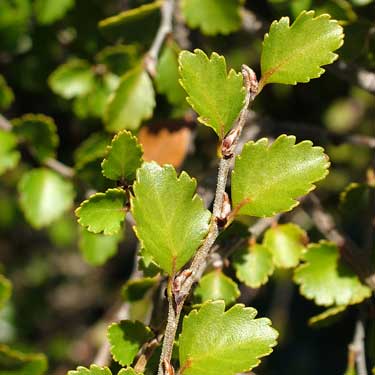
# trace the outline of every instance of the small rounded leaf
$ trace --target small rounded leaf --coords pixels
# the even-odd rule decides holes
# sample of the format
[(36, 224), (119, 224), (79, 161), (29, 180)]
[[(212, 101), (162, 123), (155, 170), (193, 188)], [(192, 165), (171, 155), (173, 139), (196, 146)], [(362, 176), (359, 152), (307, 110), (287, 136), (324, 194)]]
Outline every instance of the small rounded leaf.
[(121, 131), (112, 140), (111, 144), (107, 150), (107, 155), (102, 164), (102, 172), (104, 176), (110, 179), (118, 181), (125, 181), (130, 183), (135, 179), (136, 171), (142, 164), (142, 157), (143, 151), (137, 140), (137, 138), (127, 131)]
[(305, 249), (305, 245), (307, 241), (307, 236), (306, 232), (296, 225), (292, 223), (278, 225), (267, 230), (264, 236), (263, 244), (270, 250), (273, 256), (273, 260), (276, 267), (287, 268), (291, 268), (297, 266), (302, 255)]
[(10, 281), (4, 276), (1, 273), (0, 276), (0, 311), (4, 306), (5, 304), (9, 299), (11, 295), (12, 289), (12, 285)]
[(257, 288), (266, 283), (274, 271), (274, 266), (272, 254), (269, 249), (262, 245), (256, 244), (250, 244), (250, 245), (236, 251), (233, 257), (232, 263), (236, 271), (237, 278), (251, 288)]
[(69, 371), (67, 375), (112, 375), (112, 373), (108, 367), (101, 367), (94, 364), (92, 365), (91, 365), (89, 369), (81, 366), (80, 366), (76, 368), (78, 369)]
[(56, 173), (50, 170), (43, 168), (31, 170), (23, 175), (18, 186), (18, 190), (20, 195), (20, 204), (26, 218), (32, 226), (38, 229), (48, 225), (52, 222), (57, 219), (66, 211), (72, 207), (74, 198), (74, 189), (72, 183), (64, 179)]
[(232, 279), (227, 276), (220, 270), (215, 270), (203, 276), (194, 292), (194, 296), (200, 304), (211, 300), (224, 300), (225, 305), (233, 304), (240, 295), (240, 292), (236, 283)]
[(10, 169), (14, 168), (18, 164), (20, 157), (20, 153), (16, 150), (17, 144), (17, 137), (13, 134), (4, 130), (0, 130), (0, 175)]
[(0, 110), (7, 110), (10, 106), (12, 103), (14, 99), (14, 94), (11, 88), (8, 86), (6, 81), (4, 77), (0, 74)]
[(260, 358), (270, 354), (275, 345), (278, 334), (271, 326), (270, 320), (266, 318), (255, 319), (257, 311), (250, 307), (246, 307), (241, 304), (237, 304), (225, 312), (225, 305), (223, 301), (206, 302), (199, 311), (193, 310), (183, 321), (182, 333), (179, 338), (179, 349), (180, 371), (181, 375), (234, 375), (241, 372), (249, 371), (260, 363)]
[(35, 0), (34, 7), (37, 21), (41, 24), (50, 24), (60, 19), (65, 15), (68, 10), (74, 6), (75, 0), (61, 0), (57, 1), (43, 0)]
[(293, 136), (281, 135), (270, 145), (265, 137), (256, 142), (250, 141), (244, 147), (241, 154), (237, 156), (234, 169), (232, 173), (232, 192), (233, 206), (238, 209), (239, 214), (261, 217), (269, 217), (281, 212), (289, 211), (299, 204), (296, 199), (306, 194), (315, 188), (314, 183), (324, 178), (328, 173), (329, 161), (321, 147), (313, 147), (312, 142), (306, 141), (295, 144), (296, 138)]
[(78, 222), (90, 232), (97, 234), (103, 232), (104, 235), (112, 235), (118, 233), (121, 228), (121, 225), (125, 218), (125, 198), (126, 198), (124, 190), (118, 188), (113, 189), (109, 189), (104, 193), (97, 193), (93, 195), (87, 200), (81, 203), (80, 207), (75, 211), (78, 218)]
[(333, 52), (342, 46), (344, 36), (342, 27), (335, 20), (331, 20), (329, 15), (325, 14), (315, 17), (314, 11), (303, 11), (290, 27), (289, 22), (289, 18), (285, 17), (273, 22), (270, 28), (269, 33), (265, 35), (261, 59), (261, 68), (262, 74), (260, 87), (270, 83), (295, 84), (299, 82), (307, 82), (311, 79), (320, 77), (324, 72), (322, 65), (330, 64), (337, 59), (338, 55)]
[(309, 245), (306, 252), (303, 257), (304, 263), (295, 269), (294, 280), (300, 287), (300, 291), (302, 295), (309, 299), (313, 299), (316, 304), (326, 306), (335, 305), (346, 305), (359, 303), (371, 296), (371, 289), (361, 283), (358, 277), (340, 258), (340, 253), (338, 247), (332, 242), (322, 241), (318, 243)]
[(118, 323), (114, 323), (109, 326), (108, 331), (108, 336), (111, 347), (111, 351), (113, 358), (123, 366), (131, 365), (135, 357), (142, 346), (145, 343), (153, 337), (151, 330), (140, 322), (125, 320)]

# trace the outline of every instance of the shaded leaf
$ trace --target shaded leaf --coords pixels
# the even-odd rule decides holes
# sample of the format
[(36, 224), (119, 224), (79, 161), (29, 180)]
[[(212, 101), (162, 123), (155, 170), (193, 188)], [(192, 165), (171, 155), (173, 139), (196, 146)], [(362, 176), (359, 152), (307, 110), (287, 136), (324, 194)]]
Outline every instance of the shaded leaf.
[(61, 0), (57, 1), (45, 0), (35, 0), (34, 7), (35, 12), (37, 21), (41, 24), (50, 24), (62, 18), (66, 13), (70, 9), (74, 6), (75, 0)]
[(255, 243), (236, 251), (233, 257), (232, 264), (236, 271), (237, 278), (251, 288), (257, 288), (266, 283), (274, 271), (274, 267), (272, 254), (269, 249), (262, 245)]
[(308, 299), (313, 299), (316, 304), (326, 306), (335, 304), (340, 305), (356, 304), (371, 296), (371, 289), (363, 285), (356, 274), (340, 259), (340, 255), (338, 247), (332, 242), (322, 241), (317, 244), (310, 244), (302, 259), (306, 262), (297, 267), (294, 274), (294, 280), (300, 287), (300, 293)]
[(10, 106), (12, 103), (14, 99), (14, 94), (11, 88), (8, 86), (6, 81), (4, 77), (0, 73), (0, 110), (7, 110)]
[(201, 303), (211, 300), (224, 300), (225, 305), (229, 305), (235, 302), (238, 297), (240, 296), (240, 292), (236, 283), (230, 278), (223, 274), (222, 270), (215, 270), (203, 276), (194, 292), (194, 297)]
[(240, 13), (242, 1), (240, 0), (182, 0), (182, 12), (190, 28), (195, 28), (199, 27), (202, 32), (206, 35), (227, 34), (238, 30), (241, 26), (241, 17)]
[(179, 340), (179, 356), (181, 367), (180, 373), (184, 375), (235, 375), (236, 373), (248, 371), (260, 364), (260, 358), (272, 353), (272, 347), (276, 345), (277, 331), (271, 328), (269, 319), (265, 318), (255, 319), (257, 313), (256, 309), (239, 304), (235, 305), (224, 313), (225, 305), (223, 301), (207, 302), (198, 310), (193, 310), (189, 315), (184, 317), (182, 331)]
[(90, 64), (86, 60), (72, 59), (57, 68), (50, 76), (48, 80), (49, 86), (51, 87), (52, 91), (66, 99), (69, 99), (87, 94), (92, 90), (94, 83), (94, 73)]
[(111, 144), (107, 149), (107, 155), (102, 164), (102, 172), (105, 177), (117, 181), (125, 181), (130, 183), (136, 178), (136, 170), (142, 165), (142, 155), (143, 153), (142, 148), (139, 144), (137, 138), (128, 131), (121, 131), (112, 138)]
[(85, 229), (83, 229), (81, 233), (79, 244), (79, 248), (82, 254), (84, 259), (90, 264), (94, 266), (99, 266), (105, 264), (107, 260), (114, 256), (117, 252), (118, 248), (118, 245), (122, 238), (122, 235), (120, 234), (109, 236), (101, 234), (96, 234), (92, 233)]
[(245, 144), (241, 154), (237, 156), (234, 169), (232, 173), (232, 192), (233, 206), (237, 208), (240, 214), (262, 217), (269, 217), (281, 212), (289, 211), (299, 204), (296, 199), (306, 194), (315, 188), (314, 183), (324, 178), (328, 173), (329, 161), (322, 148), (313, 146), (311, 141), (305, 141), (295, 144), (296, 138), (292, 136), (281, 135), (269, 146), (268, 139), (263, 138), (255, 142), (251, 141)]
[(329, 14), (324, 14), (314, 18), (314, 11), (303, 11), (297, 18), (291, 26), (289, 26), (289, 17), (283, 17), (278, 21), (274, 21), (271, 26), (268, 34), (265, 35), (261, 59), (261, 67), (262, 75), (260, 86), (272, 83), (295, 84), (299, 82), (307, 82), (322, 75), (325, 70), (320, 66), (332, 63), (339, 56), (333, 52), (342, 45), (344, 36), (342, 27), (335, 20), (331, 20)]
[(15, 135), (9, 132), (0, 129), (0, 175), (10, 169), (14, 168), (18, 163), (20, 159), (20, 153), (16, 150), (17, 144), (17, 139)]
[(123, 129), (129, 129), (134, 130), (138, 128), (143, 120), (149, 119), (152, 116), (155, 105), (155, 95), (151, 80), (147, 73), (142, 68), (135, 68), (124, 75), (121, 79), (119, 86), (110, 98), (104, 116), (107, 131), (116, 132)]
[(32, 151), (33, 154), (38, 160), (43, 161), (48, 158), (55, 156), (55, 151), (58, 145), (59, 141), (56, 124), (52, 118), (41, 114), (26, 114), (19, 118), (12, 120), (13, 128), (13, 132), (17, 134), (22, 140), (26, 142)]
[(178, 178), (173, 166), (166, 165), (162, 168), (154, 162), (145, 163), (137, 172), (137, 179), (134, 185), (135, 196), (131, 201), (133, 215), (136, 222), (135, 230), (143, 248), (150, 254), (158, 265), (171, 275), (176, 272), (187, 263), (201, 244), (209, 229), (210, 212), (204, 208), (202, 201), (199, 196), (195, 194), (196, 186), (196, 181), (190, 178), (186, 172), (182, 172)]
[(327, 309), (321, 313), (312, 317), (308, 320), (309, 325), (316, 326), (325, 326), (330, 322), (333, 320), (336, 320), (337, 316), (340, 316), (342, 312), (343, 312), (347, 309), (347, 305), (340, 305), (338, 306), (334, 306), (330, 308)]
[(289, 268), (297, 266), (302, 255), (305, 249), (305, 245), (307, 242), (307, 236), (306, 232), (296, 225), (292, 223), (277, 225), (267, 230), (264, 236), (263, 244), (272, 252), (274, 264), (278, 267)]
[(122, 288), (121, 293), (124, 300), (131, 302), (137, 301), (143, 299), (147, 292), (157, 284), (159, 280), (159, 277), (145, 277), (138, 279), (134, 279), (128, 280)]
[(72, 183), (64, 179), (56, 173), (50, 170), (43, 168), (34, 169), (24, 174), (19, 182), (18, 189), (20, 197), (20, 204), (26, 218), (32, 226), (38, 229), (47, 225), (58, 218), (66, 211), (72, 207), (75, 193)]
[(94, 364), (92, 365), (91, 365), (89, 369), (81, 366), (80, 366), (76, 368), (78, 369), (69, 371), (67, 375), (112, 375), (112, 373), (108, 367), (101, 367)]
[(144, 343), (145, 343), (153, 337), (151, 330), (140, 322), (136, 321), (123, 320), (119, 323), (114, 323), (109, 326), (108, 331), (108, 337), (111, 347), (111, 351), (113, 358), (123, 366), (131, 365), (136, 355)]
[(26, 354), (12, 349), (6, 345), (0, 344), (0, 375), (41, 375), (46, 373), (47, 367), (47, 360), (44, 354), (30, 353)]
[(213, 52), (209, 59), (203, 51), (196, 49), (193, 53), (186, 51), (182, 51), (179, 56), (179, 61), (181, 80), (179, 81), (189, 96), (187, 100), (192, 107), (200, 116), (198, 119), (201, 123), (214, 129), (221, 139), (230, 130), (234, 122), (237, 118), (243, 106), (245, 98), (245, 92), (242, 75), (231, 69), (228, 75), (225, 58)]
[(0, 276), (0, 311), (4, 306), (5, 304), (9, 299), (11, 295), (12, 289), (12, 285), (10, 281), (4, 276), (1, 273)]
[(75, 213), (78, 218), (78, 222), (89, 231), (96, 234), (103, 232), (104, 235), (112, 235), (118, 233), (121, 228), (121, 225), (125, 218), (125, 211), (124, 207), (125, 203), (125, 192), (119, 188), (109, 189), (104, 193), (97, 193), (93, 195), (88, 199), (81, 203), (80, 207), (76, 209)]

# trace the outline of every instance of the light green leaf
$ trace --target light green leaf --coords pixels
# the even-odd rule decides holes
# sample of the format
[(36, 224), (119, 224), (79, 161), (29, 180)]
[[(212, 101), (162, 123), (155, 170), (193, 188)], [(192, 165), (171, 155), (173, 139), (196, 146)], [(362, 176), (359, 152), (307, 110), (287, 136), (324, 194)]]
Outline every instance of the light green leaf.
[(233, 206), (239, 209), (239, 214), (261, 217), (269, 217), (281, 212), (289, 211), (299, 204), (296, 199), (306, 194), (315, 188), (314, 183), (324, 178), (328, 173), (329, 161), (321, 147), (313, 147), (312, 142), (306, 141), (295, 144), (296, 138), (292, 136), (280, 135), (270, 146), (267, 139), (263, 138), (256, 142), (248, 142), (244, 147), (242, 152), (236, 159), (234, 170), (232, 174), (232, 192)]
[(213, 52), (209, 59), (203, 51), (196, 49), (193, 53), (186, 51), (182, 51), (179, 56), (180, 73), (181, 77), (180, 82), (183, 87), (189, 96), (187, 100), (192, 107), (200, 116), (198, 119), (201, 123), (214, 129), (220, 138), (223, 138), (230, 129), (237, 118), (244, 104), (245, 96), (245, 92), (242, 75), (231, 69), (228, 75), (225, 58)]
[(229, 305), (235, 302), (238, 297), (240, 296), (240, 292), (236, 283), (232, 279), (228, 277), (220, 270), (215, 270), (203, 276), (194, 292), (194, 297), (201, 303), (211, 300), (224, 300), (225, 305)]
[(119, 37), (127, 43), (138, 42), (142, 44), (150, 42), (156, 33), (160, 23), (160, 9), (163, 2), (164, 1), (158, 0), (123, 12), (100, 21), (99, 24), (100, 29), (108, 36), (118, 39)]
[(122, 235), (120, 234), (108, 236), (101, 234), (95, 234), (83, 229), (81, 233), (79, 244), (79, 248), (82, 254), (84, 259), (90, 264), (94, 266), (99, 266), (105, 264), (107, 260), (114, 256), (117, 252), (118, 249), (118, 245), (122, 238)]
[(43, 168), (34, 169), (24, 174), (21, 179), (18, 188), (20, 196), (20, 204), (26, 218), (32, 226), (38, 229), (47, 225), (57, 219), (66, 211), (72, 207), (75, 193), (72, 183), (64, 179), (56, 173), (50, 170)]
[(118, 323), (114, 323), (109, 326), (108, 331), (108, 337), (111, 347), (111, 351), (113, 358), (123, 366), (131, 365), (135, 357), (142, 346), (145, 343), (153, 337), (151, 330), (140, 322), (125, 320)]
[(285, 268), (291, 268), (297, 266), (302, 255), (305, 249), (305, 245), (308, 239), (305, 231), (298, 226), (292, 223), (277, 225), (267, 230), (264, 236), (263, 244), (272, 252), (274, 264), (278, 267)]
[(320, 326), (325, 325), (334, 318), (335, 318), (347, 309), (347, 305), (340, 305), (338, 306), (334, 306), (330, 308), (327, 309), (321, 313), (312, 317), (308, 320), (309, 325), (314, 325), (314, 326), (318, 325)]
[(262, 75), (260, 85), (261, 87), (269, 83), (295, 84), (299, 82), (307, 82), (311, 79), (320, 77), (326, 71), (320, 66), (332, 63), (337, 59), (338, 55), (332, 52), (342, 46), (344, 36), (342, 27), (335, 20), (331, 20), (329, 14), (324, 14), (314, 18), (314, 11), (303, 11), (297, 18), (291, 26), (289, 26), (289, 17), (283, 17), (278, 21), (274, 21), (271, 26), (269, 33), (265, 35), (261, 59), (261, 67)]
[(34, 7), (35, 12), (37, 21), (41, 24), (50, 24), (62, 18), (66, 13), (70, 9), (74, 6), (75, 0), (61, 0), (57, 1), (45, 0), (35, 0)]
[(235, 252), (232, 263), (236, 271), (237, 278), (251, 288), (257, 288), (266, 283), (274, 271), (274, 267), (272, 255), (269, 249), (264, 246), (254, 243)]
[(182, 12), (190, 28), (195, 28), (199, 27), (202, 32), (206, 35), (227, 34), (238, 30), (241, 26), (241, 15), (240, 15), (242, 0), (182, 0)]
[(181, 267), (187, 263), (201, 244), (209, 229), (210, 212), (204, 208), (203, 203), (199, 196), (195, 194), (196, 186), (196, 179), (191, 179), (186, 172), (182, 172), (178, 178), (174, 168), (168, 164), (161, 168), (156, 162), (145, 163), (137, 172), (137, 179), (134, 185), (134, 197), (131, 202), (133, 215), (136, 222), (135, 230), (143, 248), (151, 255), (161, 268), (171, 275), (178, 271)]
[(5, 304), (9, 299), (11, 295), (12, 289), (12, 285), (10, 281), (4, 276), (1, 273), (0, 276), (0, 311), (4, 306)]
[(10, 169), (14, 168), (18, 163), (20, 159), (20, 153), (16, 149), (17, 143), (17, 139), (15, 135), (9, 132), (3, 131), (5, 130), (0, 130), (0, 175)]
[(125, 218), (125, 192), (119, 188), (109, 189), (104, 193), (97, 193), (93, 195), (87, 200), (81, 203), (80, 207), (76, 209), (75, 213), (78, 218), (78, 222), (89, 231), (96, 234), (103, 232), (104, 235), (112, 235), (118, 233), (121, 228), (121, 224)]
[(237, 304), (224, 313), (225, 305), (223, 301), (206, 302), (199, 311), (194, 310), (184, 318), (182, 332), (179, 338), (179, 347), (180, 371), (181, 375), (235, 375), (236, 373), (248, 371), (260, 364), (260, 358), (270, 354), (275, 345), (278, 334), (270, 325), (270, 320), (266, 318), (255, 319), (257, 312), (254, 308), (246, 307), (241, 304)]
[(12, 103), (14, 99), (14, 95), (12, 89), (8, 86), (6, 81), (4, 77), (0, 74), (0, 110), (7, 110), (10, 106)]
[(136, 178), (136, 170), (141, 166), (143, 151), (136, 137), (132, 135), (129, 131), (120, 131), (112, 140), (111, 144), (107, 150), (107, 155), (102, 164), (102, 172), (105, 177), (117, 181), (125, 181), (130, 183)]
[(172, 105), (181, 106), (186, 105), (186, 99), (185, 101), (186, 94), (179, 82), (178, 58), (179, 50), (178, 46), (172, 43), (167, 44), (162, 52), (158, 62), (157, 73), (155, 80), (158, 92), (162, 94), (165, 94), (168, 100)]
[(121, 369), (119, 373), (117, 374), (120, 375), (143, 375), (143, 373), (136, 372), (133, 368), (127, 367), (129, 368), (125, 368)]
[(92, 67), (87, 61), (78, 59), (72, 59), (64, 64), (59, 66), (50, 76), (48, 80), (49, 86), (51, 87), (52, 91), (66, 99), (70, 99), (79, 96), (89, 94), (94, 85), (94, 73)]
[(325, 306), (334, 305), (346, 305), (359, 303), (371, 296), (371, 289), (363, 285), (356, 274), (340, 259), (340, 253), (338, 247), (332, 242), (322, 241), (317, 244), (310, 244), (303, 258), (305, 262), (296, 269), (294, 275), (294, 280), (300, 287), (300, 291), (302, 295), (309, 299), (313, 299), (316, 304)]
[(77, 367), (77, 369), (76, 370), (72, 370), (67, 373), (67, 375), (112, 375), (112, 373), (108, 367), (101, 367), (94, 364), (92, 365), (91, 365), (89, 369), (81, 366)]
[(108, 144), (109, 144), (111, 139), (109, 135), (102, 132), (91, 134), (88, 138), (84, 140), (74, 152), (75, 168), (80, 169), (89, 163), (97, 159), (101, 159), (105, 156)]
[(155, 95), (151, 80), (147, 73), (142, 69), (137, 67), (125, 74), (122, 78), (119, 86), (109, 100), (104, 116), (107, 130), (112, 132), (116, 132), (123, 129), (129, 129), (134, 130), (138, 128), (143, 120), (151, 118), (155, 104)]
[(0, 344), (0, 375), (41, 375), (46, 373), (47, 367), (47, 360), (44, 354), (35, 353), (30, 353), (26, 354), (12, 349), (6, 345)]
[(59, 143), (56, 124), (52, 118), (41, 114), (26, 114), (19, 118), (12, 120), (13, 128), (13, 132), (17, 134), (22, 140), (26, 142), (32, 151), (33, 154), (38, 160), (43, 161), (48, 158), (55, 156), (55, 151)]
[(122, 296), (125, 301), (134, 302), (143, 299), (147, 292), (157, 284), (159, 280), (158, 276), (153, 277), (145, 277), (138, 279), (132, 279), (128, 280), (122, 288), (121, 293)]

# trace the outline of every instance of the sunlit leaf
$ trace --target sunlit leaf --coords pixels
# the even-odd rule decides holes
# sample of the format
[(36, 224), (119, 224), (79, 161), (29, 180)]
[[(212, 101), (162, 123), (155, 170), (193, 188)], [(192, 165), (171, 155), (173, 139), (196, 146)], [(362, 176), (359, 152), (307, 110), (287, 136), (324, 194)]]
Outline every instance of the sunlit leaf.
[(46, 0), (35, 0), (34, 7), (35, 12), (36, 16), (38, 22), (42, 24), (49, 24), (54, 22), (58, 20), (64, 16), (68, 10), (74, 6), (75, 0), (60, 0), (56, 1)]
[(7, 301), (8, 301), (11, 295), (12, 289), (12, 285), (10, 281), (4, 276), (1, 273), (0, 276), (0, 309), (2, 309)]
[(18, 164), (20, 157), (20, 153), (16, 150), (17, 144), (17, 137), (12, 133), (0, 130), (0, 175), (10, 169), (14, 168)]
[(89, 367), (91, 368), (87, 368), (80, 366), (76, 368), (78, 369), (69, 371), (67, 375), (112, 375), (112, 373), (108, 367), (101, 367), (94, 364)]

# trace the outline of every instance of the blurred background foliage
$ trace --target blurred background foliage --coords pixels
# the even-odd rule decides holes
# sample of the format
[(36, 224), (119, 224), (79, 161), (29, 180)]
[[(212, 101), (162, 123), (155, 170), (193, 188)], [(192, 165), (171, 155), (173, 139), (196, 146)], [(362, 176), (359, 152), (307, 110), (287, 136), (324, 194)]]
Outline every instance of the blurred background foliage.
[[(102, 118), (107, 100), (118, 84), (119, 77), (139, 63), (153, 38), (159, 22), (158, 12), (151, 12), (143, 22), (136, 19), (126, 20), (131, 25), (119, 30), (99, 30), (98, 22), (117, 13), (150, 2), (138, 0), (0, 0), (0, 110), (9, 120), (29, 113), (42, 113), (54, 119), (60, 141), (57, 152), (57, 159), (78, 170), (80, 181), (76, 183), (76, 203), (83, 200), (86, 191), (102, 190), (113, 185), (101, 176), (99, 165), (111, 136), (104, 130)], [(43, 352), (48, 356), (49, 374), (59, 375), (78, 365), (90, 363), (105, 332), (105, 318), (110, 316), (112, 306), (120, 302), (120, 289), (132, 270), (136, 242), (129, 224), (122, 238), (103, 239), (98, 245), (101, 252), (89, 245), (91, 239), (77, 227), (73, 209), (42, 229), (33, 229), (23, 216), (18, 201), (17, 185), (24, 172), (39, 164), (27, 151), (22, 151), (22, 160), (17, 168), (8, 171), (0, 177), (0, 271), (11, 280), (13, 287), (12, 296), (0, 313), (0, 342), (26, 352)], [(373, 93), (358, 86), (354, 71), (375, 71), (375, 8), (373, 0), (270, 0), (266, 1), (250, 0), (243, 5), (257, 18), (247, 18), (241, 30), (227, 35), (204, 36), (199, 30), (178, 30), (180, 40), (188, 39), (185, 48), (202, 48), (207, 54), (215, 51), (225, 56), (229, 66), (238, 70), (243, 62), (259, 73), (259, 60), (262, 40), (270, 22), (285, 15), (293, 19), (304, 9), (313, 9), (318, 13), (328, 13), (342, 24), (345, 30), (345, 44), (339, 51), (340, 61), (355, 69), (342, 73), (338, 64), (327, 68), (327, 73), (308, 84), (295, 86), (269, 85), (255, 103), (253, 121), (257, 128), (257, 138), (264, 136), (275, 137), (281, 133), (295, 134), (298, 140), (309, 139), (325, 147), (332, 163), (330, 175), (319, 185), (319, 195), (325, 207), (355, 241), (362, 242), (362, 215), (356, 198), (346, 209), (349, 214), (338, 208), (341, 192), (352, 182), (365, 183), (374, 158), (374, 146), (348, 141), (353, 134), (375, 138), (375, 109)], [(261, 315), (269, 316), (280, 333), (280, 344), (256, 373), (270, 375), (315, 374), (344, 375), (347, 359), (347, 346), (352, 338), (356, 312), (351, 310), (326, 327), (310, 327), (307, 323), (309, 317), (321, 311), (311, 302), (301, 297), (286, 271), (276, 275), (267, 286), (254, 290), (242, 287), (240, 300), (257, 308)], [(217, 139), (209, 129), (197, 125), (182, 100), (171, 100), (163, 94), (162, 82), (156, 79), (157, 103), (153, 116), (137, 132), (148, 158), (171, 163), (196, 177), (202, 193), (209, 200), (215, 174)], [(66, 72), (59, 67), (68, 62), (79, 74), (78, 94), (64, 91), (59, 85)], [(286, 216), (307, 229), (312, 240), (319, 240), (321, 236), (303, 209)], [(371, 323), (368, 338), (370, 351), (375, 358), (375, 324)], [(134, 308), (134, 317), (146, 308), (140, 304)], [(236, 223), (235, 233), (240, 233), (241, 223)]]

